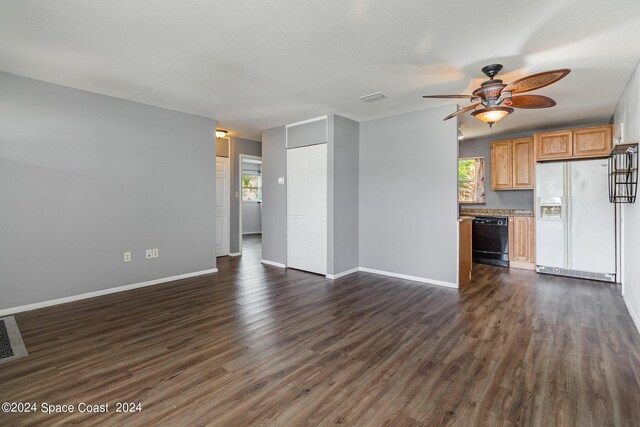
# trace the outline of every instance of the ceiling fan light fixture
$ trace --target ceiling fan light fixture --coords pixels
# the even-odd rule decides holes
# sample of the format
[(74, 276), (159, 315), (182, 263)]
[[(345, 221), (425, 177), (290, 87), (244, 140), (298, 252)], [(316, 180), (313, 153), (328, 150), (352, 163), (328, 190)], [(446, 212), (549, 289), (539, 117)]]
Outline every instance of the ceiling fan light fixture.
[(215, 136), (216, 134), (216, 138), (224, 138), (228, 132), (227, 130), (220, 129), (216, 129)]
[(487, 124), (491, 127), (495, 123), (512, 113), (515, 109), (508, 107), (488, 107), (486, 108), (479, 109), (471, 113), (472, 117), (480, 120)]

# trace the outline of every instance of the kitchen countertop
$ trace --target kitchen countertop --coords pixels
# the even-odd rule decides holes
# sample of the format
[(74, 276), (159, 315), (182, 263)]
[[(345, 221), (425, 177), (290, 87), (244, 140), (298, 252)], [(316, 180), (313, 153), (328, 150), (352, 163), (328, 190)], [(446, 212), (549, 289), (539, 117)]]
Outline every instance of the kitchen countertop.
[(477, 208), (466, 208), (462, 207), (459, 214), (459, 218), (465, 217), (486, 216), (528, 217), (535, 217), (533, 210), (521, 209), (499, 209)]

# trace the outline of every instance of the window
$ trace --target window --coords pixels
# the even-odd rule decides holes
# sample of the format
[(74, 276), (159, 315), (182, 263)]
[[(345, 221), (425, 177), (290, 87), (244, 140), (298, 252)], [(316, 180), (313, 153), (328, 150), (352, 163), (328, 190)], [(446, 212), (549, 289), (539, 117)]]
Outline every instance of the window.
[(458, 195), (459, 203), (468, 204), (481, 204), (485, 203), (485, 191), (484, 187), (485, 177), (484, 157), (477, 157), (475, 158), (469, 158), (459, 159), (458, 168)]
[(242, 202), (262, 202), (262, 188), (261, 176), (256, 174), (242, 174)]

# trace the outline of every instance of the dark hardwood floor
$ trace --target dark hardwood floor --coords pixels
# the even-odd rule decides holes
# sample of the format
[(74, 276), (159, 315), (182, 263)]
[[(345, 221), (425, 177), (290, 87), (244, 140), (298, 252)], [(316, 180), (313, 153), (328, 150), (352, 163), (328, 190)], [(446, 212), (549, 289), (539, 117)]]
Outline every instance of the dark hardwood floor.
[(461, 291), (359, 272), (335, 281), (303, 272), (260, 265), (259, 240), (252, 251), (246, 243), (243, 258), (218, 258), (219, 273), (24, 313), (16, 316), (30, 357), (0, 366), (0, 402), (9, 401), (57, 404), (100, 403), (131, 402), (142, 403), (141, 413), (0, 414), (1, 426), (85, 422), (92, 425), (334, 425), (380, 426), (438, 425), (635, 426), (640, 424), (640, 339), (615, 285), (538, 275), (532, 272), (476, 265), (474, 282)]

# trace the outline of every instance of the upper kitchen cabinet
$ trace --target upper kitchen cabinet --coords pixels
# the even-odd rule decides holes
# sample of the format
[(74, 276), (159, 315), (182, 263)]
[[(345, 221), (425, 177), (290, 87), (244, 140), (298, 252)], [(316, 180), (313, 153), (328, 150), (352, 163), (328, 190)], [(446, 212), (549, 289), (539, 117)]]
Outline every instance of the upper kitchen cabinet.
[(579, 129), (573, 130), (573, 157), (607, 157), (612, 148), (612, 127), (608, 124), (607, 126), (603, 126)]
[(565, 131), (561, 131), (541, 133), (534, 135), (535, 143), (536, 161), (565, 159), (572, 156), (573, 148), (572, 140), (573, 136), (573, 132), (570, 129)]
[(521, 138), (512, 141), (513, 189), (532, 189), (534, 186), (534, 167), (535, 163), (534, 154), (534, 147), (533, 138)]
[(521, 139), (498, 141), (493, 142), (491, 146), (491, 186), (493, 190), (507, 190), (532, 189), (534, 182), (534, 163), (533, 142), (532, 138), (521, 138)]
[(491, 186), (493, 190), (503, 190), (512, 188), (512, 156), (511, 141), (496, 141), (491, 144)]
[(537, 161), (559, 160), (568, 160), (574, 158), (592, 158), (607, 157), (612, 147), (612, 127), (609, 125), (585, 128), (572, 129), (561, 131), (540, 133), (534, 135), (535, 143), (535, 152)]

